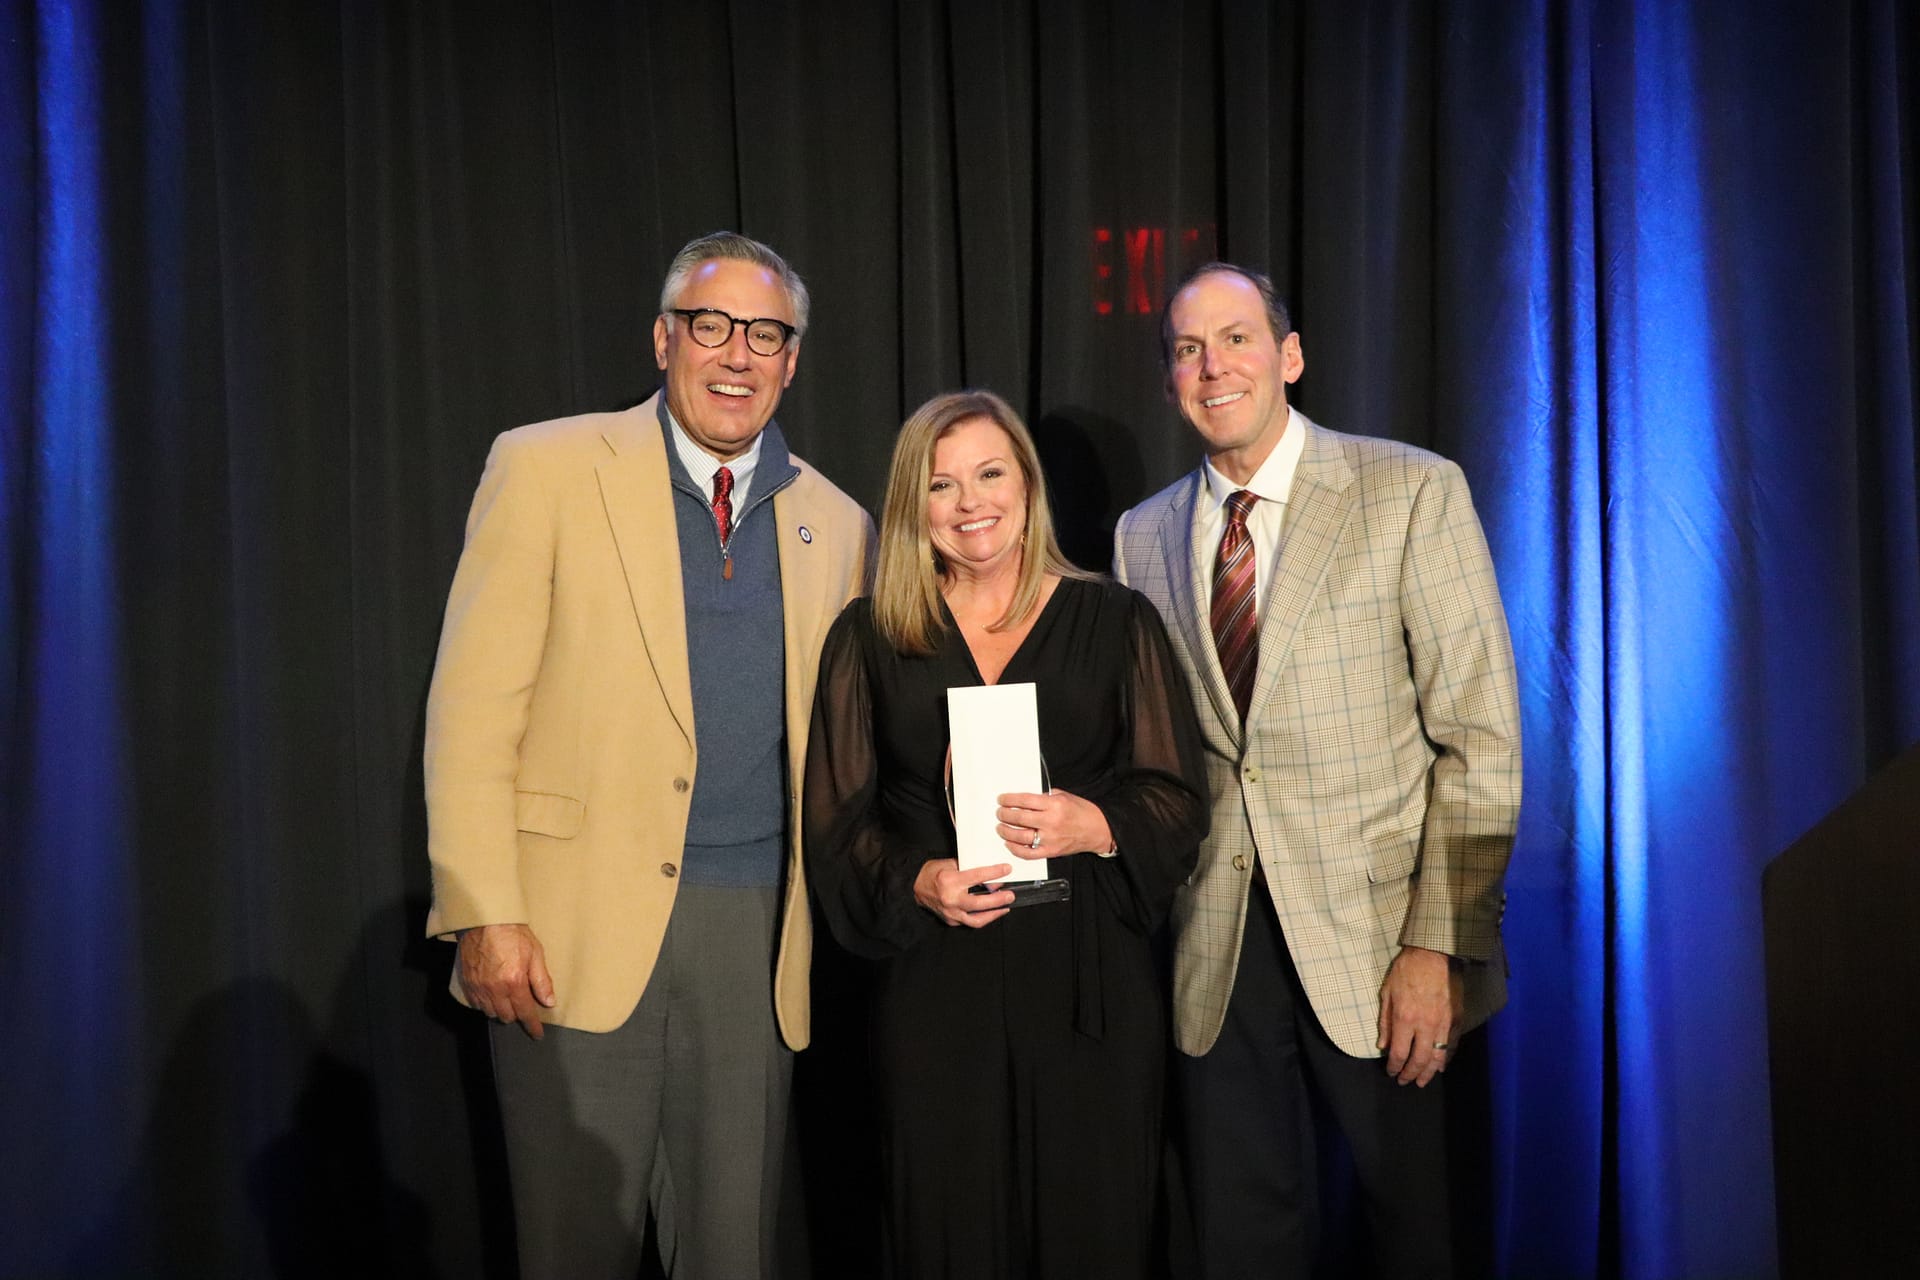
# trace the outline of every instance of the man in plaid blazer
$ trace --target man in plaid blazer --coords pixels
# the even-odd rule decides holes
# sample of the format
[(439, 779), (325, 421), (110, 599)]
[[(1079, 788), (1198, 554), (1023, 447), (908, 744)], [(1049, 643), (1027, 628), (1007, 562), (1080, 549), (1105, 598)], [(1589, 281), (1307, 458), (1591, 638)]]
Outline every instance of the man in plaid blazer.
[(1308, 1275), (1316, 1246), (1316, 1169), (1311, 1100), (1332, 1117), (1351, 1146), (1378, 1273), (1395, 1278), (1451, 1274), (1444, 1112), (1440, 1078), (1459, 1038), (1505, 1002), (1502, 883), (1520, 805), (1519, 721), (1513, 656), (1486, 542), (1458, 466), (1413, 446), (1324, 430), (1287, 405), (1286, 388), (1304, 371), (1300, 343), (1266, 276), (1218, 262), (1199, 269), (1172, 295), (1162, 319), (1169, 395), (1204, 441), (1206, 464), (1124, 515), (1116, 532), (1115, 573), (1161, 609), (1206, 736), (1214, 809), (1198, 867), (1175, 906), (1174, 1008), (1185, 1168), (1201, 1274), (1211, 1277)]

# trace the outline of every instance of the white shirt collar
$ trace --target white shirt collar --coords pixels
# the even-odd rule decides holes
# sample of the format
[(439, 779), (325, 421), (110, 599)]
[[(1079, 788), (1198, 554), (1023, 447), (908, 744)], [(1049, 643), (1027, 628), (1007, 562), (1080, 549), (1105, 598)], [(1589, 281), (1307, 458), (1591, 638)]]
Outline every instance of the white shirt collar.
[(1303, 455), (1306, 431), (1305, 418), (1290, 405), (1288, 422), (1280, 440), (1246, 485), (1235, 484), (1216, 469), (1211, 459), (1205, 460), (1203, 467), (1211, 508), (1216, 509), (1224, 505), (1232, 494), (1242, 488), (1250, 490), (1260, 499), (1283, 505), (1287, 503), (1299, 462)]
[(759, 460), (765, 432), (756, 435), (752, 443), (745, 452), (724, 464), (701, 448), (694, 442), (668, 408), (665, 412), (677, 456), (700, 491), (710, 500), (713, 493), (713, 477), (722, 465), (728, 466), (733, 478), (732, 500), (735, 513), (744, 512), (750, 482)]

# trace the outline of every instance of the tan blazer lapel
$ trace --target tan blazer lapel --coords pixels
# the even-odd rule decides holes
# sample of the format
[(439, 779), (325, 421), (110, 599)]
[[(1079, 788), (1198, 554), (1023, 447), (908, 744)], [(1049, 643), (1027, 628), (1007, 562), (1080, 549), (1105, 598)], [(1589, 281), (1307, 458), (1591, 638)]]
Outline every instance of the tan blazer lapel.
[(695, 735), (680, 562), (665, 443), (657, 422), (658, 395), (621, 415), (603, 436), (615, 455), (596, 467), (603, 500), (646, 651), (669, 706), (689, 744)]
[(837, 614), (840, 601), (834, 591), (834, 566), (825, 535), (830, 514), (812, 499), (811, 489), (804, 475), (774, 495), (773, 502), (783, 601), (787, 733), (794, 779), (804, 772), (804, 745), (811, 716), (812, 692), (817, 674), (817, 658), (826, 628)]
[(1250, 699), (1249, 721), (1257, 723), (1287, 662), (1301, 622), (1316, 597), (1351, 512), (1354, 474), (1334, 439), (1302, 416), (1308, 434), (1288, 502), (1273, 584), (1267, 600), (1261, 629), (1255, 686)]

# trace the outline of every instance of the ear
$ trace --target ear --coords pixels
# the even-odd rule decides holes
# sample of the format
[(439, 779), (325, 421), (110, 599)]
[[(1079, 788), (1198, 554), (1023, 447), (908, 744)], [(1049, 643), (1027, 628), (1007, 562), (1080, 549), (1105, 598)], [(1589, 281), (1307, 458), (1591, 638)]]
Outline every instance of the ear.
[(782, 383), (783, 389), (791, 385), (797, 366), (797, 362), (800, 346), (800, 340), (797, 335), (789, 343), (784, 353), (785, 357), (785, 371)]
[(670, 335), (669, 318), (664, 314), (656, 317), (653, 328), (653, 336), (657, 367), (664, 371), (667, 366), (668, 339)]
[(1280, 347), (1282, 375), (1284, 382), (1290, 384), (1295, 382), (1301, 377), (1304, 370), (1304, 362), (1299, 333), (1296, 331), (1289, 334)]

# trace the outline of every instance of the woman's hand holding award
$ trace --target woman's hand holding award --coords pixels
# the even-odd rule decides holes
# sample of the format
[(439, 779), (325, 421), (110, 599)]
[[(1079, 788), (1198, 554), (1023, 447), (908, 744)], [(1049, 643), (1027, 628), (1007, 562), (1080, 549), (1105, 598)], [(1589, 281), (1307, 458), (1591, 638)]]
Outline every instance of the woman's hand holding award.
[[(948, 688), (950, 738), (950, 805), (956, 833), (958, 865), (962, 870), (1010, 862), (1007, 847), (999, 831), (1000, 796), (1012, 793), (1044, 793), (1047, 789), (1039, 742), (1035, 684), (1026, 683)], [(1013, 890), (1015, 907), (1067, 899), (1071, 882), (1048, 876), (1048, 861), (1043, 857), (1011, 859), (1014, 868), (1000, 888)]]

